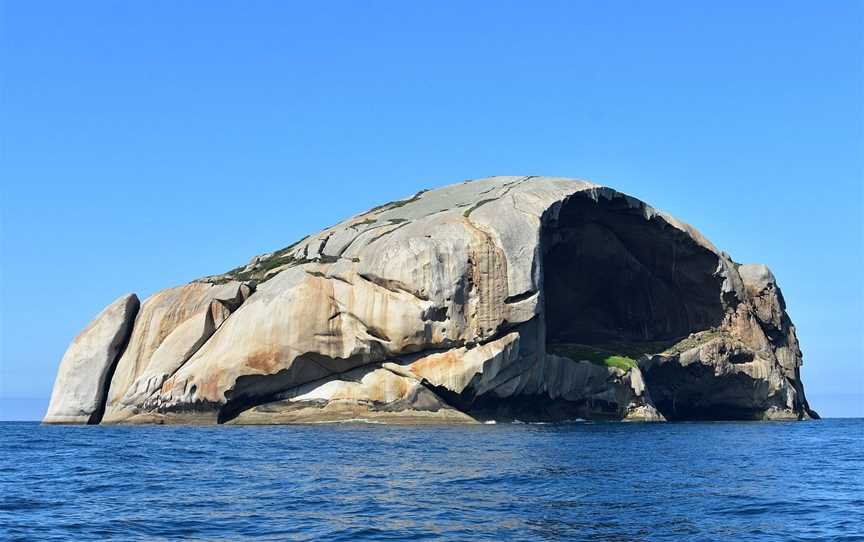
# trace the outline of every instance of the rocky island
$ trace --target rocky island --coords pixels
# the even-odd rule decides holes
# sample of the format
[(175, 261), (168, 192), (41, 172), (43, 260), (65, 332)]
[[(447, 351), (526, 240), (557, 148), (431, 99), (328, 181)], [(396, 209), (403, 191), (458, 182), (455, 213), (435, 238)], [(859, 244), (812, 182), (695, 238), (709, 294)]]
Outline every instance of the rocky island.
[(421, 192), (410, 198), (379, 206), (277, 251), (256, 256), (245, 266), (158, 292), (142, 302), (132, 293), (108, 305), (73, 341), (61, 361), (45, 423), (103, 423), (274, 424), (356, 420), (389, 423), (475, 423), (493, 420), (554, 421), (573, 419), (638, 421), (807, 419), (819, 417), (807, 404), (800, 376), (802, 354), (775, 277), (764, 264), (738, 264), (689, 225), (613, 189), (578, 180), (531, 176), (484, 178)]

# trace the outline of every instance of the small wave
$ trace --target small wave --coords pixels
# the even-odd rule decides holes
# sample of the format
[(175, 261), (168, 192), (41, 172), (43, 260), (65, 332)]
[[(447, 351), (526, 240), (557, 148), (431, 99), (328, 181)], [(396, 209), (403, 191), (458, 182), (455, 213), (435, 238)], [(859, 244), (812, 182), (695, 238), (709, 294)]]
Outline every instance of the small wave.
[(515, 425), (548, 425), (564, 423), (568, 423), (567, 421), (563, 422), (555, 422), (533, 421), (527, 422), (522, 420), (514, 419), (511, 423)]
[(312, 424), (345, 424), (356, 423), (371, 424), (388, 425), (384, 422), (374, 420), (362, 418), (350, 418), (352, 419), (328, 420), (309, 422)]
[(0, 512), (18, 512), (32, 510), (51, 508), (57, 505), (57, 503), (26, 498), (17, 498), (14, 497), (0, 500)]

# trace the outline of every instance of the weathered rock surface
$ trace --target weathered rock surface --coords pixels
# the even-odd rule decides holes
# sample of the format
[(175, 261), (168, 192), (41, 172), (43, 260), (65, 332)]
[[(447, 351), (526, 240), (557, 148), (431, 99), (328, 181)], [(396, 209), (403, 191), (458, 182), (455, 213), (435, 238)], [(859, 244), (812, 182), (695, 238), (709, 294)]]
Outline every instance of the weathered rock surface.
[(139, 308), (139, 300), (135, 294), (127, 294), (116, 300), (102, 311), (72, 342), (61, 361), (44, 423), (98, 423), (102, 415), (109, 382), (117, 361), (129, 336), (135, 316)]
[(197, 351), (234, 310), (242, 304), (252, 291), (251, 286), (235, 281), (222, 284), (194, 283), (161, 291), (145, 300), (136, 319), (128, 345), (118, 362), (112, 378), (105, 411), (104, 422), (120, 421), (135, 414), (142, 402)]
[[(247, 265), (155, 294), (144, 302), (105, 397), (93, 393), (89, 401), (104, 404), (106, 423), (297, 423), (359, 419), (392, 423), (476, 422), (490, 419), (557, 420), (576, 418), (659, 421), (665, 419), (796, 419), (812, 417), (800, 380), (801, 353), (776, 280), (765, 266), (736, 264), (691, 227), (628, 196), (587, 182), (550, 177), (494, 177), (444, 187), (372, 209), (283, 249), (254, 257)], [(58, 376), (57, 401), (69, 392)]]
[(473, 418), (447, 404), (420, 381), (404, 373), (380, 366), (355, 369), (346, 373), (306, 384), (276, 396), (277, 400), (243, 411), (229, 423), (254, 424), (302, 423), (329, 421), (364, 421), (409, 424), (432, 423), (476, 423)]

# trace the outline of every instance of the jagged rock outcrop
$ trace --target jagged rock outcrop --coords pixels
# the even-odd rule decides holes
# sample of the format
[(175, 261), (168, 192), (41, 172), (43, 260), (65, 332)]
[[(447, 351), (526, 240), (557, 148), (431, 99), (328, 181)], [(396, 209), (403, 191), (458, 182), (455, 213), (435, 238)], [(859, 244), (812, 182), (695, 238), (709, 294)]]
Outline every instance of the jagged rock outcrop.
[[(624, 420), (805, 418), (815, 416), (807, 404), (800, 380), (801, 353), (775, 278), (764, 266), (736, 264), (689, 226), (626, 195), (583, 181), (543, 177), (496, 177), (447, 186), (373, 209), (277, 251), (257, 256), (244, 266), (155, 294), (143, 303), (125, 350), (117, 363), (107, 397), (94, 395), (93, 402), (104, 401), (104, 423), (293, 423), (358, 419), (398, 423), (471, 422), (493, 419), (558, 420), (577, 418)], [(65, 393), (58, 380), (55, 395)]]
[(816, 416), (807, 405), (800, 377), (801, 355), (794, 327), (785, 312), (785, 303), (772, 273), (762, 264), (749, 264), (736, 267), (743, 288), (735, 290), (737, 305), (728, 311), (721, 325), (714, 329), (694, 334), (670, 348), (646, 359), (642, 366), (651, 384), (654, 400), (661, 409), (676, 419), (793, 419)]

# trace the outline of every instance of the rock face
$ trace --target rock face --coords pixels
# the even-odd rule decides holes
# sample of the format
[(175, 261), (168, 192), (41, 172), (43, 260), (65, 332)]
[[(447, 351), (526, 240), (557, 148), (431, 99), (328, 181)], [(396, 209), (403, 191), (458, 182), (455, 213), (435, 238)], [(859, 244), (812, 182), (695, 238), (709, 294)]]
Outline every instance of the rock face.
[(204, 283), (194, 283), (161, 291), (146, 300), (135, 323), (128, 345), (118, 363), (112, 379), (106, 405), (104, 422), (117, 422), (134, 415), (138, 407), (191, 357), (244, 301), (252, 293), (252, 286), (233, 281), (219, 285)]
[[(278, 251), (257, 256), (244, 266), (157, 293), (143, 303), (107, 391), (94, 381), (87, 395), (67, 382), (109, 375), (101, 358), (84, 368), (73, 344), (62, 363), (51, 405), (83, 402), (105, 410), (104, 423), (291, 423), (360, 420), (400, 423), (471, 423), (488, 420), (562, 420), (575, 418), (653, 421), (683, 419), (802, 419), (816, 416), (806, 402), (799, 372), (802, 356), (776, 280), (765, 266), (736, 264), (691, 227), (628, 196), (587, 182), (549, 177), (493, 177), (444, 187), (372, 209)], [(99, 334), (91, 348), (109, 353), (115, 339)]]
[(86, 423), (99, 423), (103, 412), (109, 383), (117, 361), (129, 337), (136, 314), (139, 308), (139, 300), (135, 294), (127, 294), (116, 300), (102, 311), (71, 343), (60, 364), (47, 413), (44, 419), (45, 423), (69, 424)]

